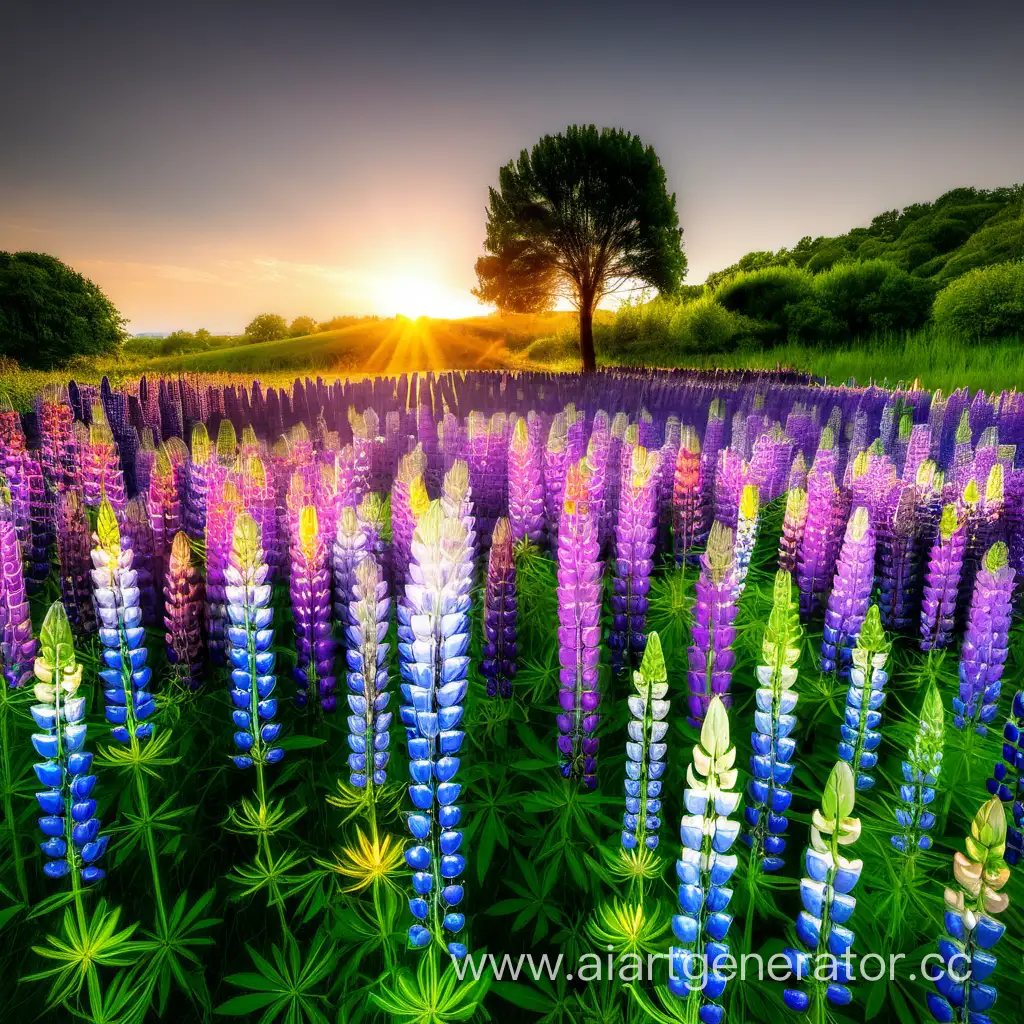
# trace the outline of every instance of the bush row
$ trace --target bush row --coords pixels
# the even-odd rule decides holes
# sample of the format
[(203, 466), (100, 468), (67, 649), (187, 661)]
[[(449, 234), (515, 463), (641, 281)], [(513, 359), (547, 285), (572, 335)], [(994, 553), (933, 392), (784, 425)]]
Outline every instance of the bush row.
[(614, 344), (715, 354), (747, 348), (770, 348), (787, 342), (843, 344), (862, 337), (918, 329), (931, 319), (941, 329), (970, 340), (1002, 339), (1024, 335), (1024, 262), (1007, 263), (974, 270), (941, 289), (882, 259), (839, 264), (817, 275), (795, 267), (770, 267), (738, 274), (695, 299), (659, 298), (647, 303), (628, 303), (619, 308), (613, 328)]

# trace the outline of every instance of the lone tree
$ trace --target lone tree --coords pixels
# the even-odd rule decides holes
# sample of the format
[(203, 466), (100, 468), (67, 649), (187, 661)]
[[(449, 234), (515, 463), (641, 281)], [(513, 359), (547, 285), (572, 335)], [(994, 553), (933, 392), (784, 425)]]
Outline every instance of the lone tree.
[(123, 325), (127, 322), (97, 285), (51, 255), (27, 252), (12, 253), (0, 252), (0, 354), (31, 368), (49, 369), (63, 365), (75, 357), (102, 355), (116, 351), (124, 337)]
[(687, 268), (673, 194), (667, 193), (665, 173), (654, 151), (636, 136), (620, 130), (572, 125), (563, 134), (543, 137), (533, 148), (499, 170), (499, 188), (491, 188), (484, 255), (475, 263), (479, 284), (473, 293), (482, 301), (495, 304), (503, 312), (540, 312), (550, 309), (558, 297), (568, 297), (579, 311), (580, 345), (584, 372), (596, 369), (592, 315), (601, 298), (632, 282), (653, 286), (663, 293), (675, 293)]
[(262, 313), (253, 318), (245, 329), (245, 334), (252, 342), (265, 342), (283, 339), (288, 336), (288, 326), (283, 317), (277, 314), (267, 313)]

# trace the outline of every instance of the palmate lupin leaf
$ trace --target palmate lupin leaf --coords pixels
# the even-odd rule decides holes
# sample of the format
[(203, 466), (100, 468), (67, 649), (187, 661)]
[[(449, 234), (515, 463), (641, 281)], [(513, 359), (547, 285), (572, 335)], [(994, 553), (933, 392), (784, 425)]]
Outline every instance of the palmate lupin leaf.
[(858, 790), (871, 789), (875, 780), (871, 773), (878, 761), (877, 749), (881, 741), (881, 709), (886, 697), (884, 688), (889, 678), (885, 669), (890, 647), (881, 624), (878, 606), (873, 604), (869, 609), (852, 655), (852, 664), (839, 746), (839, 757), (852, 767)]
[(902, 764), (903, 782), (899, 790), (901, 805), (895, 810), (896, 820), (902, 831), (891, 837), (891, 845), (902, 853), (910, 854), (917, 850), (929, 850), (932, 845), (932, 838), (927, 834), (935, 822), (935, 815), (929, 808), (935, 799), (937, 785), (942, 765), (945, 734), (945, 716), (941, 694), (933, 680), (928, 687), (920, 714), (915, 740)]
[(787, 948), (784, 952), (793, 976), (804, 985), (784, 990), (785, 1005), (798, 1012), (806, 1012), (815, 1001), (826, 1000), (835, 1005), (847, 1005), (851, 1000), (849, 967), (841, 958), (852, 949), (855, 934), (845, 926), (855, 909), (856, 899), (850, 894), (858, 881), (863, 867), (862, 860), (848, 860), (839, 850), (856, 842), (861, 832), (861, 821), (853, 816), (856, 788), (853, 773), (846, 762), (840, 760), (832, 769), (823, 792), (821, 807), (813, 812), (809, 845), (805, 852), (806, 876), (801, 879), (800, 888), (803, 907), (796, 920), (796, 931), (803, 949)]
[(1003, 734), (1002, 759), (994, 765), (993, 774), (987, 784), (988, 791), (1003, 803), (1009, 815), (1006, 844), (1005, 858), (1008, 864), (1015, 865), (1024, 857), (1024, 780), (1024, 691), (1018, 690), (1014, 695), (1011, 712), (1004, 726)]
[(70, 624), (60, 601), (50, 606), (41, 629), (39, 652), (34, 664), (36, 704), (29, 708), (38, 731), (32, 735), (32, 745), (44, 761), (33, 766), (37, 777), (46, 790), (35, 795), (43, 815), (37, 821), (46, 840), (39, 845), (48, 859), (43, 870), (49, 878), (59, 878), (76, 871), (84, 882), (95, 882), (105, 875), (96, 864), (105, 851), (109, 836), (99, 836), (100, 821), (95, 815), (97, 804), (92, 795), (97, 778), (90, 773), (93, 755), (84, 750), (87, 729), (85, 721), (86, 698), (78, 694), (82, 680), (82, 666), (77, 662)]
[(773, 605), (764, 635), (761, 662), (756, 669), (757, 680), (755, 720), (756, 731), (752, 733), (751, 776), (745, 815), (749, 828), (743, 839), (751, 846), (751, 856), (760, 862), (761, 869), (769, 873), (783, 867), (782, 855), (786, 846), (783, 836), (788, 824), (786, 816), (792, 797), (788, 786), (793, 774), (792, 758), (797, 744), (791, 736), (797, 722), (794, 712), (798, 699), (795, 689), (802, 631), (790, 573), (780, 570), (776, 574), (773, 595)]
[(625, 808), (621, 840), (624, 850), (633, 850), (639, 847), (655, 850), (659, 840), (662, 780), (667, 747), (664, 741), (668, 727), (666, 720), (669, 710), (667, 672), (659, 635), (653, 631), (649, 636), (639, 671), (633, 672), (633, 684), (638, 693), (628, 696), (628, 704), (632, 717), (628, 727), (625, 791)]
[(713, 697), (701, 728), (699, 743), (693, 748), (693, 762), (688, 768), (684, 801), (687, 813), (681, 820), (682, 857), (677, 861), (680, 913), (671, 919), (673, 932), (680, 945), (670, 949), (670, 990), (678, 996), (693, 1000), (701, 1024), (720, 1024), (725, 1012), (719, 1001), (728, 980), (716, 960), (729, 954), (729, 947), (724, 941), (733, 917), (726, 912), (733, 890), (727, 887), (737, 865), (737, 857), (729, 852), (739, 833), (739, 823), (730, 817), (738, 807), (742, 795), (734, 790), (737, 780), (736, 751), (730, 742), (728, 713), (720, 697)]
[(996, 967), (996, 958), (990, 951), (1000, 940), (1006, 928), (993, 917), (1007, 909), (1009, 898), (1002, 890), (1011, 876), (1003, 856), (1006, 837), (1006, 818), (1002, 803), (994, 796), (976, 814), (966, 841), (966, 851), (954, 854), (953, 871), (955, 885), (946, 889), (944, 922), (947, 935), (937, 944), (945, 966), (935, 982), (936, 992), (927, 994), (928, 1006), (934, 1018), (942, 1024), (989, 1024), (988, 1011), (996, 1001), (996, 988), (986, 982)]

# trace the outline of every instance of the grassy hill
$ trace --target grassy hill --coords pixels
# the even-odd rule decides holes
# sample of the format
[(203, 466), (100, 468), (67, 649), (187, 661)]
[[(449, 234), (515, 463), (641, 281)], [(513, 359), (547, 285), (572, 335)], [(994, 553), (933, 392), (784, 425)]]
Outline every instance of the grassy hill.
[(804, 237), (791, 248), (748, 253), (733, 265), (708, 276), (707, 283), (714, 286), (740, 272), (771, 266), (795, 266), (817, 274), (844, 260), (885, 259), (917, 277), (928, 279), (940, 286), (972, 269), (1024, 257), (1024, 184), (990, 190), (963, 188), (952, 190), (930, 203), (918, 203), (877, 215), (867, 227), (857, 227), (840, 236)]

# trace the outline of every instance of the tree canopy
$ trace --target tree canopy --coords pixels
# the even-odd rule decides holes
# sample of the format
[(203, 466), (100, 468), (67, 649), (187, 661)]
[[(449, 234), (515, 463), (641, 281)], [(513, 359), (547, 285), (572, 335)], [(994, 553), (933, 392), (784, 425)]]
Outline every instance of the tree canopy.
[(663, 294), (675, 294), (686, 269), (674, 196), (667, 191), (665, 173), (653, 149), (623, 130), (571, 125), (563, 134), (545, 137), (499, 171), (499, 187), (490, 189), (484, 254), (475, 264), (479, 283), (473, 294), (504, 312), (540, 312), (551, 308), (559, 297), (568, 297), (579, 311), (581, 353), (584, 370), (594, 370), (593, 313), (601, 298), (632, 281), (651, 286)]
[(262, 342), (278, 340), (287, 337), (289, 333), (288, 326), (284, 318), (278, 314), (266, 313), (260, 313), (245, 327), (245, 335), (254, 342)]
[(76, 357), (102, 355), (116, 350), (124, 338), (123, 325), (127, 322), (97, 285), (54, 257), (46, 254), (26, 252), (0, 252), (0, 354), (30, 368), (49, 369), (63, 365)]

